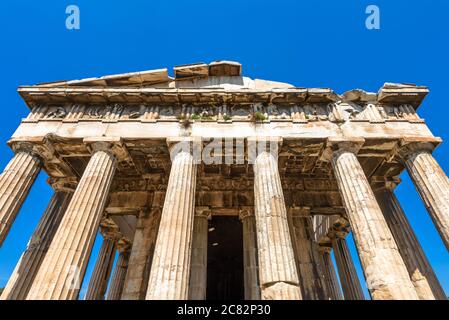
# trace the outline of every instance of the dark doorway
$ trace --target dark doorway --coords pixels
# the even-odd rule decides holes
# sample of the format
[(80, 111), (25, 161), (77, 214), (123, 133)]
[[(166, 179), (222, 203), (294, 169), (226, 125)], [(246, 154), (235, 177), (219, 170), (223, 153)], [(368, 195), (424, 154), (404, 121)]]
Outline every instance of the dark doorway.
[(207, 287), (206, 300), (244, 300), (243, 274), (243, 232), (242, 225), (238, 218), (233, 216), (213, 216), (209, 223), (208, 246)]

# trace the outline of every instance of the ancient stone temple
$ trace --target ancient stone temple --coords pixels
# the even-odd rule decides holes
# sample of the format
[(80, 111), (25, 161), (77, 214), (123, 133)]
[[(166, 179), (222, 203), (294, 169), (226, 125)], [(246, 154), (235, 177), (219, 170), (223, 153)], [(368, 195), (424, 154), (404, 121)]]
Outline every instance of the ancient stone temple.
[[(175, 67), (172, 78), (165, 69), (19, 87), (19, 92), (30, 110), (8, 143), (16, 153), (0, 176), (0, 241), (4, 240), (40, 170), (47, 172), (54, 193), (2, 295), (2, 299), (285, 299), (364, 299), (361, 283), (365, 281), (372, 299), (445, 299), (445, 295), (394, 193), (402, 171), (406, 170), (412, 179), (445, 245), (449, 249), (449, 180), (431, 153), (441, 140), (433, 135), (416, 111), (428, 92), (427, 87), (386, 83), (376, 94), (355, 89), (340, 95), (330, 89), (302, 88), (283, 83), (242, 77), (240, 63), (219, 61)], [(85, 296), (79, 294), (97, 232), (104, 239)], [(352, 233), (366, 279), (358, 279), (345, 237)]]

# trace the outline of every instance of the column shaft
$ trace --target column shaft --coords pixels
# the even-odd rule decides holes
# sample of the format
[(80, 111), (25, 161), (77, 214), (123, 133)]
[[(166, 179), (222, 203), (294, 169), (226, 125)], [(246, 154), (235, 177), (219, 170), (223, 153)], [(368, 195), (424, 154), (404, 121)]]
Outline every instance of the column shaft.
[(105, 237), (103, 241), (100, 251), (98, 255), (94, 269), (90, 279), (87, 292), (84, 300), (104, 300), (115, 255), (116, 251), (116, 243), (117, 239)]
[(365, 275), (367, 285), (373, 299), (378, 300), (400, 299), (398, 300), (419, 299), (411, 282), (405, 265), (398, 251), (396, 244), (369, 185), (368, 181), (358, 160), (353, 152), (342, 149), (334, 153), (332, 164), (346, 210)]
[(114, 271), (111, 282), (107, 297), (107, 300), (119, 300), (121, 299), (124, 287), (126, 275), (129, 264), (129, 252), (121, 252), (119, 255)]
[(331, 300), (343, 300), (342, 292), (340, 287), (330, 253), (331, 249), (326, 247), (322, 247), (320, 251), (321, 251), (321, 263), (324, 274), (324, 278), (326, 282), (327, 286), (327, 292)]
[(303, 299), (306, 300), (321, 300), (326, 299), (327, 294), (326, 293), (325, 284), (322, 277), (321, 278), (317, 259), (318, 259), (316, 250), (312, 238), (311, 216), (302, 216), (292, 215), (290, 224), (292, 231), (293, 246), (295, 253), (295, 258), (298, 271), (301, 290)]
[(129, 261), (123, 292), (121, 296), (121, 300), (144, 300), (147, 290), (148, 282), (154, 251), (161, 215), (161, 211), (158, 207), (148, 212), (141, 213), (138, 219)]
[(65, 212), (66, 209), (72, 197), (73, 192), (67, 191), (55, 191), (43, 215), (28, 244), (26, 249), (22, 255), (1, 296), (1, 300), (24, 300), (26, 297), (35, 278), (41, 264)]
[(382, 210), (387, 223), (392, 233), (408, 271), (411, 279), (414, 285), (420, 299), (425, 300), (432, 300), (434, 299), (445, 300), (446, 296), (411, 226), (398, 200), (391, 189), (384, 188), (376, 192), (376, 196), (379, 204)]
[(437, 162), (428, 151), (420, 151), (410, 155), (405, 162), (406, 167), (438, 231), (448, 251), (449, 249), (449, 180)]
[(345, 300), (363, 300), (365, 299), (361, 285), (358, 277), (356, 271), (350, 252), (348, 248), (345, 238), (335, 237), (332, 242), (333, 249), (338, 272)]
[(0, 176), (0, 246), (2, 245), (11, 227), (35, 180), (40, 170), (41, 161), (38, 157), (27, 151), (18, 151), (8, 164)]
[(207, 260), (208, 238), (208, 219), (210, 216), (210, 211), (207, 209), (196, 208), (196, 214), (194, 220), (194, 224), (192, 244), (191, 265), (191, 271), (189, 285), (189, 300), (206, 300), (207, 278)]
[(99, 150), (94, 153), (87, 166), (64, 216), (40, 268), (29, 293), (26, 299), (35, 300), (72, 300), (77, 299), (82, 281), (98, 228), (116, 166), (116, 161), (113, 155), (105, 151)]
[(254, 216), (252, 212), (248, 212), (240, 215), (243, 229), (243, 245), (244, 279), (244, 294), (245, 300), (260, 300), (260, 289), (258, 275), (259, 270), (258, 269), (257, 244), (256, 235), (256, 229)]
[(254, 171), (255, 207), (255, 213), (257, 233), (257, 237), (261, 294), (262, 299), (296, 300), (301, 298), (298, 275), (296, 268), (290, 233), (287, 219), (287, 215), (278, 167), (276, 159), (270, 152), (262, 151), (257, 156), (253, 167)]
[(161, 220), (155, 248), (149, 282), (146, 297), (147, 300), (188, 300), (188, 295), (193, 227), (196, 181), (196, 166), (191, 152), (187, 152), (183, 150), (177, 153), (174, 157), (169, 178)]

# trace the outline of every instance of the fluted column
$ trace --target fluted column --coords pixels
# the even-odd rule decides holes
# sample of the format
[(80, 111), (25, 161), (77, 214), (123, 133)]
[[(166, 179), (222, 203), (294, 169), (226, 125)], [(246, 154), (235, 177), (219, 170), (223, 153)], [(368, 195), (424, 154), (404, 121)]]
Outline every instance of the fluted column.
[(51, 244), (26, 299), (33, 300), (72, 300), (77, 299), (84, 275), (103, 211), (116, 166), (116, 159), (110, 151), (108, 143), (94, 143), (93, 148), (94, 152), (86, 168)]
[(298, 276), (295, 263), (291, 237), (290, 235), (285, 204), (277, 162), (277, 156), (268, 150), (268, 146), (261, 146), (262, 141), (258, 141), (258, 153), (255, 158), (253, 167), (254, 175), (255, 215), (256, 222), (260, 280), (261, 292), (261, 298), (269, 300), (294, 300), (301, 299), (301, 295)]
[(258, 275), (258, 266), (256, 229), (253, 208), (241, 209), (239, 216), (242, 223), (243, 231), (243, 249), (244, 283), (244, 294), (245, 300), (260, 300), (260, 289)]
[(117, 238), (113, 236), (107, 235), (103, 235), (103, 242), (99, 254), (98, 254), (95, 266), (89, 282), (87, 292), (85, 296), (85, 300), (104, 300), (111, 271), (115, 256), (116, 250)]
[(147, 290), (148, 282), (154, 251), (161, 215), (162, 210), (159, 208), (154, 208), (148, 211), (141, 212), (138, 218), (131, 251), (129, 259), (129, 265), (127, 270), (125, 282), (121, 299), (124, 300), (144, 300)]
[(10, 161), (0, 176), (0, 246), (2, 245), (16, 217), (28, 194), (41, 168), (41, 160), (33, 151), (32, 145), (27, 143), (17, 143), (12, 147), (16, 153)]
[(107, 300), (120, 300), (123, 292), (127, 270), (129, 266), (129, 260), (130, 254), (128, 249), (123, 249), (119, 248), (119, 255), (113, 274), (110, 286), (107, 297)]
[(55, 191), (28, 244), (26, 249), (22, 255), (13, 272), (1, 296), (1, 300), (24, 300), (28, 293), (46, 253), (60, 223), (73, 194), (75, 181), (65, 179), (61, 179), (54, 182), (52, 186)]
[(420, 299), (423, 300), (431, 300), (436, 299), (443, 300), (447, 299), (445, 294), (409, 222), (400, 204), (393, 191), (395, 184), (388, 181), (385, 187), (378, 189), (375, 194), (383, 213), (387, 223), (392, 233), (408, 271), (410, 278), (414, 285)]
[(397, 300), (418, 299), (417, 295), (406, 268), (393, 237), (390, 231), (361, 166), (355, 154), (364, 141), (330, 141), (333, 148), (332, 164), (337, 182), (348, 217), (365, 275), (366, 282), (372, 298), (376, 300), (392, 299)]
[(327, 295), (324, 282), (320, 272), (318, 262), (317, 250), (313, 241), (312, 218), (310, 214), (310, 208), (304, 207), (300, 208), (292, 208), (290, 216), (290, 224), (296, 263), (298, 271), (301, 290), (303, 299), (306, 300), (322, 300), (326, 299)]
[(207, 260), (208, 238), (208, 221), (211, 217), (211, 213), (209, 207), (195, 207), (195, 213), (192, 244), (191, 265), (191, 271), (189, 285), (189, 300), (206, 300), (207, 278)]
[(188, 296), (192, 240), (195, 200), (196, 178), (196, 167), (193, 156), (193, 141), (187, 141), (178, 142), (184, 146), (181, 150), (175, 140), (169, 140), (172, 158), (172, 164), (156, 243), (146, 298), (148, 300), (187, 300)]
[(432, 155), (431, 152), (434, 147), (431, 143), (425, 143), (415, 142), (405, 143), (399, 151), (403, 159), (408, 172), (426, 207), (445, 245), (449, 252), (449, 179)]
[(345, 239), (345, 234), (337, 234), (332, 240), (332, 246), (334, 251), (334, 255), (340, 280), (341, 285), (343, 292), (345, 300), (365, 300), (362, 288), (358, 277), (356, 271), (352, 258)]
[(325, 246), (320, 246), (319, 250), (321, 255), (320, 257), (321, 261), (322, 269), (327, 288), (327, 292), (331, 300), (343, 300), (342, 292), (340, 287), (330, 253), (332, 248)]

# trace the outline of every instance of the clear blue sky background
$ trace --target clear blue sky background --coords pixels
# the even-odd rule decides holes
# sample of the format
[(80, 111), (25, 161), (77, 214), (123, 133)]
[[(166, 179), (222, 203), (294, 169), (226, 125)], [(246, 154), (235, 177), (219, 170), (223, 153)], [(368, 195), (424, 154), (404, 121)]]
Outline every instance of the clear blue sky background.
[[(406, 82), (429, 86), (431, 91), (419, 111), (435, 135), (447, 140), (433, 153), (445, 171), (449, 173), (449, 133), (447, 120), (449, 73), (448, 27), (449, 0), (412, 1), (408, 0), (336, 1), (262, 1), (197, 1), (156, 1), (130, 0), (125, 2), (100, 0), (38, 1), (2, 0), (0, 5), (0, 100), (2, 115), (0, 119), (0, 168), (4, 167), (13, 155), (6, 143), (28, 110), (16, 91), (19, 85), (66, 79), (76, 79), (102, 75), (159, 68), (200, 61), (233, 60), (241, 62), (245, 76), (288, 82), (297, 86), (314, 87), (330, 87), (340, 93), (355, 88), (377, 91), (384, 82)], [(403, 181), (396, 192), (438, 277), (449, 295), (449, 256), (407, 174), (402, 174)], [(41, 173), (0, 252), (0, 287), (4, 286), (51, 196), (51, 190), (46, 183), (46, 175)], [(77, 4), (81, 11), (81, 29), (77, 31), (65, 29), (65, 7), (70, 4)], [(370, 4), (378, 5), (381, 11), (381, 30), (367, 30), (365, 26), (365, 8)], [(97, 239), (82, 291), (83, 297), (101, 240)], [(355, 258), (355, 250), (351, 242), (351, 249)], [(358, 272), (362, 275), (357, 258)]]

